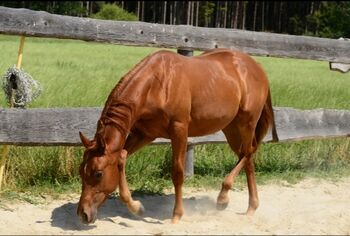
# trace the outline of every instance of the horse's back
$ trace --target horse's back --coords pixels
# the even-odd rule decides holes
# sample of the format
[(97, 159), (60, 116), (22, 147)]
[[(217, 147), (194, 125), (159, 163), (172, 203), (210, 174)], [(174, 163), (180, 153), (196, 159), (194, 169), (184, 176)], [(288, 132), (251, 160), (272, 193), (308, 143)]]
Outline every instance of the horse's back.
[(235, 80), (240, 84), (241, 99), (240, 106), (241, 104), (241, 109), (246, 110), (252, 109), (256, 107), (261, 107), (265, 102), (267, 97), (269, 84), (266, 74), (262, 68), (253, 58), (246, 54), (242, 52), (229, 50), (230, 49), (214, 49), (203, 53), (198, 57), (207, 60), (216, 61), (220, 62), (222, 67), (224, 67), (226, 72), (232, 76), (228, 76)]
[(189, 125), (189, 136), (199, 136), (209, 134), (222, 129), (230, 123), (241, 109), (253, 109), (250, 107), (257, 106), (255, 101), (267, 95), (266, 78), (258, 64), (246, 54), (223, 49), (214, 49), (194, 57), (187, 57), (168, 51), (160, 51), (154, 54), (150, 59), (152, 69), (157, 75), (154, 83), (153, 97), (149, 101), (149, 107), (153, 107), (160, 106), (157, 112), (162, 111), (163, 117), (169, 117), (165, 120), (186, 120)]

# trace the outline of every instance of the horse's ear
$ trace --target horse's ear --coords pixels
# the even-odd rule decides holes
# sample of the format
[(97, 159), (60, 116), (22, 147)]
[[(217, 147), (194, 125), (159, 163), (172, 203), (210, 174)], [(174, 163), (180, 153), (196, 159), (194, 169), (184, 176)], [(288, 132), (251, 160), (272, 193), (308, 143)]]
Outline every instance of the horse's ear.
[(85, 148), (88, 148), (92, 146), (93, 145), (92, 141), (90, 141), (85, 135), (84, 136), (82, 132), (79, 132), (79, 135), (83, 145), (84, 145)]
[(99, 147), (103, 149), (105, 149), (106, 145), (105, 138), (104, 139), (103, 135), (99, 134), (96, 136), (97, 147)]
[(99, 119), (97, 124), (97, 128), (98, 132), (96, 134), (95, 138), (97, 143), (97, 147), (99, 147), (103, 149), (105, 149), (106, 145), (105, 138), (104, 139), (105, 124), (101, 121), (103, 120)]

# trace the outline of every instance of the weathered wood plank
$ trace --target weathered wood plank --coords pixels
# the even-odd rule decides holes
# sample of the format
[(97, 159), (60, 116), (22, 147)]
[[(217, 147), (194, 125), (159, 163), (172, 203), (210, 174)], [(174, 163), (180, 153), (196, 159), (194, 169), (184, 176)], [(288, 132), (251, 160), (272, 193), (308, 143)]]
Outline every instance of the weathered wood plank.
[(26, 9), (17, 9), (0, 7), (0, 33), (5, 34), (68, 39), (73, 39), (131, 45), (147, 46), (171, 48), (184, 48), (198, 50), (202, 50), (211, 49), (217, 47), (222, 47), (234, 49), (246, 52), (253, 55), (258, 55), (322, 60), (334, 62), (350, 63), (350, 42), (330, 39), (302, 36), (297, 36), (228, 29), (197, 27), (181, 25), (168, 25), (139, 22), (112, 21), (57, 15), (41, 11), (34, 11)]
[[(80, 130), (89, 137), (93, 138), (96, 128), (96, 124), (102, 110), (101, 108), (49, 108), (47, 109), (0, 109), (0, 144), (20, 145), (33, 146), (39, 145), (43, 146), (52, 145), (65, 145), (72, 146), (81, 145), (78, 133)], [(287, 141), (331, 137), (350, 136), (350, 111), (321, 109), (311, 110), (301, 110), (289, 108), (275, 108), (277, 131), (281, 141)], [(187, 142), (192, 145), (211, 143), (225, 143), (226, 141), (222, 131), (211, 135), (200, 137), (190, 137)], [(159, 138), (154, 141), (153, 144), (168, 144), (171, 140)], [(269, 133), (264, 140), (266, 142), (272, 141), (272, 137)]]
[(81, 145), (78, 132), (81, 131), (89, 137), (93, 137), (96, 129), (96, 124), (102, 110), (101, 108), (86, 108), (58, 109), (49, 108), (45, 109), (0, 109), (0, 143), (4, 144), (25, 145), (29, 146), (42, 145)]

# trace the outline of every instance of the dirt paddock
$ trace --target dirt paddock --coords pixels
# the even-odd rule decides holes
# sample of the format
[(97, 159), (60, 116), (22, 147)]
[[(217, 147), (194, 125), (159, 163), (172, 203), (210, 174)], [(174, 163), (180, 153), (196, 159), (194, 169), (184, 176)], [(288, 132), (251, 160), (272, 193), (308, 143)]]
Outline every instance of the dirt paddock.
[(135, 235), (140, 234), (163, 235), (175, 234), (179, 235), (190, 234), (202, 234), (206, 235), (221, 234), (326, 234), (350, 234), (350, 178), (345, 178), (340, 181), (334, 182), (315, 179), (307, 179), (295, 185), (268, 185), (258, 186), (260, 201), (260, 206), (254, 216), (250, 217), (242, 214), (246, 210), (248, 197), (247, 190), (230, 192), (230, 203), (227, 209), (223, 211), (216, 211), (215, 202), (218, 192), (213, 190), (204, 190), (184, 189), (185, 215), (179, 224), (175, 225), (170, 224), (170, 219), (174, 198), (174, 194), (167, 194), (160, 196), (140, 196), (135, 198), (141, 200), (145, 207), (146, 211), (143, 218), (138, 218), (129, 214), (125, 206), (116, 198), (109, 198), (99, 211), (97, 221), (92, 225), (82, 225), (76, 215), (78, 195), (71, 195), (62, 200), (48, 201), (43, 204), (35, 205), (28, 203), (1, 202), (0, 207), (0, 234), (107, 234), (130, 234)]

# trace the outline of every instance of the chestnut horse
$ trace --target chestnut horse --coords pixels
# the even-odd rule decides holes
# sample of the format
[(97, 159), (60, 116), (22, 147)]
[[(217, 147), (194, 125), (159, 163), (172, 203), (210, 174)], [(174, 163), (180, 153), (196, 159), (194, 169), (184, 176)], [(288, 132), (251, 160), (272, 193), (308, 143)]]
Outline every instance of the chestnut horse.
[(90, 223), (95, 221), (98, 207), (106, 200), (107, 196), (119, 186), (120, 198), (133, 214), (141, 215), (144, 209), (141, 203), (133, 199), (128, 188), (125, 172), (126, 157), (159, 137), (171, 139), (172, 153), (172, 179), (175, 189), (175, 203), (171, 222), (177, 224), (184, 212), (182, 197), (182, 187), (184, 180), (184, 165), (188, 137), (207, 135), (222, 130), (230, 147), (237, 155), (239, 160), (232, 170), (225, 178), (220, 192), (217, 199), (217, 209), (224, 209), (229, 201), (228, 192), (232, 187), (234, 179), (244, 166), (249, 190), (249, 205), (246, 213), (250, 215), (254, 213), (259, 204), (252, 156), (271, 126), (274, 140), (278, 140), (275, 125), (268, 80), (261, 67), (250, 57), (244, 53), (225, 49), (214, 49), (194, 57), (186, 57), (170, 51), (161, 50), (145, 58), (123, 77), (110, 94), (97, 124), (97, 129), (94, 139), (90, 140), (80, 132), (80, 138), (86, 149), (80, 168), (80, 173), (82, 180), (82, 191), (77, 212), (84, 223)]

